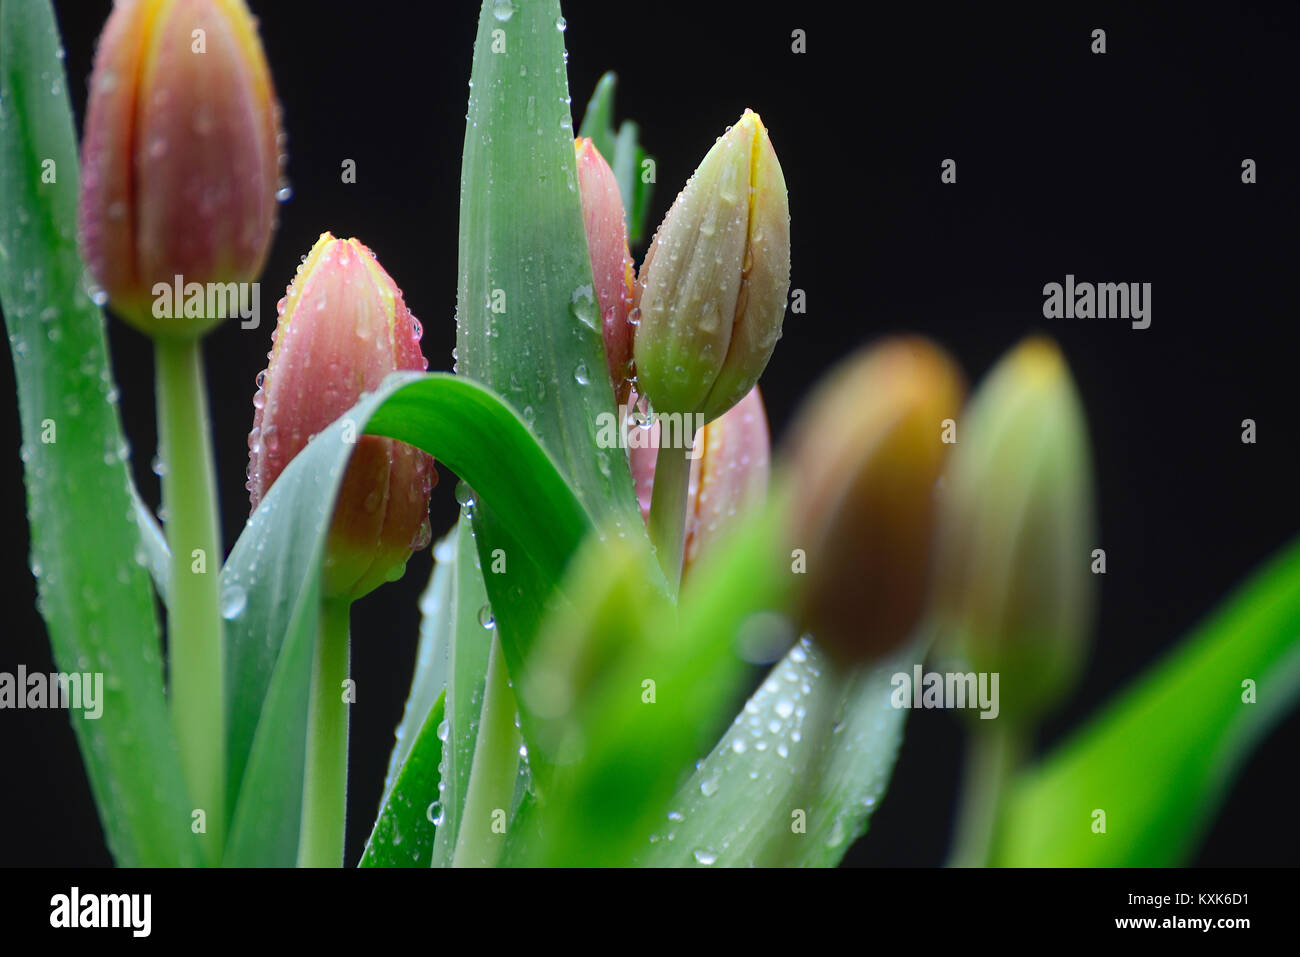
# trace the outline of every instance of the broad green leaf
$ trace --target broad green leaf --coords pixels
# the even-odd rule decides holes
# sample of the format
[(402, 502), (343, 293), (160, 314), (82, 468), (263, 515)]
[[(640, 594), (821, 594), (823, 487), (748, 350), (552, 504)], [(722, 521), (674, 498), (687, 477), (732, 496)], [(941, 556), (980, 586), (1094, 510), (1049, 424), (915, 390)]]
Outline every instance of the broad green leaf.
[[(623, 449), (599, 447), (596, 440), (602, 414), (615, 415), (577, 188), (576, 165), (558, 0), (533, 0), (517, 4), (507, 20), (494, 16), (495, 0), (484, 0), (475, 47), (462, 168), (457, 319), (458, 372), (489, 385), (524, 415), (596, 522), (644, 534)], [(525, 640), (525, 636), (510, 637), (506, 626), (502, 640)]]
[(643, 163), (649, 158), (638, 142), (638, 127), (634, 122), (626, 121), (615, 132), (613, 104), (617, 78), (614, 72), (606, 72), (598, 82), (584, 113), (580, 135), (591, 139), (598, 150), (610, 165), (618, 183), (627, 221), (630, 245), (635, 246), (643, 237), (652, 190), (652, 180), (643, 174)]
[(803, 639), (776, 665), (705, 760), (679, 790), (664, 821), (636, 862), (643, 866), (834, 866), (862, 833), (887, 786), (901, 739), (906, 711), (890, 706), (891, 676), (917, 658), (911, 649), (869, 668), (841, 674), (811, 640)]
[(32, 547), (31, 561), (38, 585), (38, 599), (60, 671), (103, 674), (102, 713), (97, 720), (69, 710), (110, 851), (119, 865), (178, 866), (199, 863), (199, 851), (190, 828), (190, 804), (179, 769), (179, 756), (165, 701), (159, 632), (148, 575), (136, 558), (138, 538), (115, 385), (108, 362), (102, 313), (87, 297), (75, 236), (78, 172), (76, 145), (57, 28), (49, 0), (4, 0), (0, 5), (0, 290), (17, 382)]
[(480, 616), (490, 614), (488, 602), (470, 523), (463, 516), (458, 526), (455, 564), (452, 576), (449, 643), (447, 649), (446, 746), (443, 750), (441, 768), (441, 799), (443, 816), (433, 848), (432, 866), (448, 866), (453, 856), (468, 788), (479, 724), (492, 635), (492, 631), (484, 627)]
[(231, 795), (234, 812), (225, 862), (240, 865), (292, 865), (296, 852), (311, 645), (318, 613), (320, 565), (337, 487), (353, 446), (344, 439), (362, 430), (399, 439), (424, 449), (475, 486), (479, 496), (508, 518), (520, 550), (557, 580), (591, 523), (552, 462), (516, 414), (488, 389), (455, 375), (396, 373), (308, 444), (280, 475), (237, 543), (222, 572), (223, 604), (231, 616), (227, 623)]
[[(1002, 810), (995, 863), (1012, 866), (1176, 866), (1187, 862), (1254, 746), (1300, 699), (1300, 544), (1296, 542), (1258, 571), (1173, 651), (1050, 756), (1018, 777)], [(1094, 811), (1105, 811), (1105, 833), (1093, 833)], [(1253, 682), (1256, 703), (1248, 703), (1246, 681)]]
[(737, 635), (755, 613), (781, 607), (790, 575), (781, 566), (774, 511), (757, 515), (700, 565), (693, 567), (677, 614), (654, 571), (657, 564), (642, 538), (592, 537), (575, 559), (563, 589), (570, 602), (555, 609), (542, 632), (517, 693), (545, 718), (529, 742), (530, 755), (549, 758), (553, 769), (533, 763), (539, 804), (520, 825), (534, 829), (511, 840), (506, 861), (511, 864), (613, 866), (630, 863), (660, 826), (685, 769), (710, 748), (727, 719), (748, 666), (734, 651)]
[(444, 719), (445, 693), (442, 693), (428, 710), (392, 787), (381, 803), (381, 810), (360, 862), (360, 867), (429, 867), (437, 828), (438, 812), (434, 804), (438, 791), (440, 762), (443, 748), (437, 732)]

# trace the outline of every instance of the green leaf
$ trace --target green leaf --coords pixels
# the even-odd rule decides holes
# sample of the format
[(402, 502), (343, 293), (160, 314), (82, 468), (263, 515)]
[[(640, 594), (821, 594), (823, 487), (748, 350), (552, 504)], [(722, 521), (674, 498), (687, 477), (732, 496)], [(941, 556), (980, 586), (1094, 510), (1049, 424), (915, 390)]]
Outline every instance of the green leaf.
[(446, 747), (442, 756), (442, 800), (443, 820), (433, 847), (432, 866), (449, 866), (456, 845), (475, 751), (492, 635), (480, 622), (480, 615), (488, 600), (469, 522), (462, 518), (458, 527), (456, 553), (448, 611), (450, 626), (447, 656)]
[(56, 24), (49, 0), (3, 0), (0, 11), (0, 291), (18, 386), (32, 551), (40, 605), (60, 671), (103, 674), (102, 715), (97, 719), (69, 710), (110, 851), (119, 865), (176, 866), (198, 864), (199, 852), (191, 830), (190, 809), (164, 694), (160, 640), (148, 575), (136, 558), (138, 540), (115, 385), (108, 363), (102, 312), (87, 297), (75, 238), (78, 177), (76, 145)]
[(617, 79), (613, 71), (605, 73), (597, 83), (584, 114), (580, 135), (591, 139), (599, 152), (610, 164), (618, 183), (627, 220), (630, 245), (636, 246), (643, 237), (653, 185), (642, 176), (643, 162), (650, 158), (638, 142), (639, 128), (633, 121), (625, 121), (615, 133), (613, 103)]
[(445, 697), (443, 692), (428, 711), (390, 792), (386, 795), (359, 867), (429, 867), (435, 839), (437, 812), (431, 807), (438, 794), (439, 769), (443, 747), (437, 731), (444, 719)]
[(619, 129), (612, 167), (619, 185), (627, 217), (630, 246), (636, 247), (644, 238), (653, 191), (653, 180), (644, 176), (647, 161), (653, 165), (654, 161), (639, 144), (639, 129), (636, 123), (625, 120)]
[(445, 691), (447, 682), (448, 654), (452, 622), (451, 592), (453, 584), (458, 526), (453, 526), (452, 530), (434, 545), (433, 553), (435, 562), (428, 585), (420, 599), (421, 621), (415, 668), (402, 719), (395, 733), (395, 745), (391, 755), (380, 805), (384, 805), (434, 703)]
[[(1017, 779), (1002, 809), (995, 863), (1011, 866), (1175, 866), (1187, 863), (1239, 771), (1257, 743), (1300, 699), (1300, 543), (1294, 543), (1257, 572), (1167, 656), (1056, 751)], [(1106, 833), (1093, 833), (1094, 810), (1105, 811)], [(1254, 681), (1258, 703), (1243, 702), (1245, 680)]]
[(906, 711), (890, 706), (891, 677), (917, 656), (912, 649), (870, 668), (847, 674), (839, 672), (815, 644), (805, 638), (796, 644), (752, 696), (710, 754), (678, 791), (667, 817), (637, 861), (640, 866), (834, 866), (863, 832), (888, 783), (901, 740)]
[(613, 116), (613, 104), (617, 78), (613, 71), (607, 71), (599, 79), (587, 104), (578, 136), (591, 139), (597, 150), (609, 161), (613, 157), (616, 143)]
[[(776, 509), (756, 516), (691, 571), (678, 615), (654, 572), (657, 565), (643, 538), (592, 537), (575, 559), (563, 589), (570, 603), (557, 607), (548, 619), (523, 678), (519, 699), (545, 718), (528, 743), (539, 803), (521, 823), (534, 832), (511, 837), (506, 863), (548, 866), (618, 866), (631, 863), (663, 821), (684, 769), (709, 749), (725, 722), (749, 666), (735, 654), (735, 638), (754, 613), (781, 607), (789, 581), (777, 543)], [(552, 767), (539, 766), (536, 757), (547, 758)]]
[(133, 482), (128, 482), (141, 551), (137, 551), (137, 562), (143, 557), (143, 563), (147, 568), (155, 587), (164, 604), (168, 604), (171, 576), (170, 549), (161, 526), (150, 508), (144, 501)]
[(395, 374), (307, 445), (280, 475), (237, 543), (222, 572), (223, 605), (240, 610), (227, 622), (229, 762), (233, 816), (225, 862), (236, 865), (293, 865), (296, 853), (311, 647), (318, 613), (320, 565), (337, 489), (353, 446), (344, 440), (359, 431), (396, 438), (424, 449), (475, 486), (478, 495), (508, 519), (520, 551), (558, 581), (590, 522), (553, 463), (522, 422), (498, 397), (480, 385), (450, 374)]
[[(596, 443), (601, 415), (615, 415), (577, 187), (574, 141), (558, 0), (529, 0), (504, 21), (493, 15), (494, 0), (484, 0), (474, 52), (471, 91), (462, 166), (457, 322), (458, 371), (490, 386), (522, 412), (596, 522), (644, 535), (624, 450)], [(504, 622), (503, 642), (522, 639), (509, 637), (509, 622)]]

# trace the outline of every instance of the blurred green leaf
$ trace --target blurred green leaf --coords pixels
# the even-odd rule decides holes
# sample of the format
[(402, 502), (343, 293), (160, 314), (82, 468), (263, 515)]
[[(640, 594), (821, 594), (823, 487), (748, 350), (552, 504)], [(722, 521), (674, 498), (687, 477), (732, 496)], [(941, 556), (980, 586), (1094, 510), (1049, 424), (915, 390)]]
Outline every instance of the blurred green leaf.
[(445, 691), (427, 712), (401, 765), (393, 785), (381, 803), (381, 810), (360, 862), (360, 867), (427, 867), (430, 863), (436, 832), (437, 809), (432, 804), (437, 798), (443, 747), (437, 731), (444, 719)]
[(608, 162), (613, 158), (616, 143), (613, 116), (613, 104), (617, 78), (613, 71), (607, 71), (599, 79), (587, 104), (578, 136), (591, 139), (596, 148)]
[[(790, 576), (776, 544), (775, 512), (756, 515), (691, 571), (677, 615), (654, 568), (658, 566), (643, 538), (591, 537), (574, 561), (563, 588), (569, 603), (552, 611), (529, 663), (518, 696), (542, 719), (529, 744), (539, 803), (519, 819), (532, 833), (513, 835), (505, 858), (509, 864), (615, 866), (631, 863), (663, 820), (684, 769), (706, 752), (723, 726), (749, 667), (735, 652), (736, 635), (755, 612), (780, 607)], [(537, 757), (546, 758), (554, 767), (538, 766)]]
[[(1188, 862), (1236, 776), (1258, 742), (1300, 699), (1300, 542), (1290, 546), (1250, 578), (1172, 652), (1053, 753), (1018, 777), (1003, 807), (995, 863), (1010, 866), (1176, 866)], [(1094, 811), (1105, 812), (1105, 833), (1093, 833)], [(1244, 702), (1246, 680), (1253, 682), (1258, 703)]]
[(636, 123), (627, 120), (615, 131), (613, 105), (617, 76), (611, 71), (605, 73), (598, 82), (585, 111), (579, 135), (591, 139), (599, 152), (610, 164), (618, 183), (627, 220), (630, 246), (636, 246), (643, 238), (654, 181), (642, 175), (644, 161), (650, 158), (638, 142), (639, 129)]
[(841, 674), (813, 642), (806, 639), (797, 643), (754, 693), (714, 749), (679, 790), (664, 821), (636, 862), (642, 866), (835, 866), (862, 832), (887, 787), (902, 736), (906, 711), (890, 706), (891, 677), (918, 657), (909, 649), (871, 668)]
[[(292, 865), (295, 859), (300, 806), (311, 647), (318, 613), (320, 565), (337, 487), (353, 447), (345, 438), (361, 429), (405, 441), (433, 454), (451, 470), (475, 483), (478, 495), (508, 517), (520, 549), (557, 581), (590, 522), (549, 458), (519, 418), (488, 389), (455, 375), (396, 373), (308, 444), (281, 474), (238, 541), (222, 573), (223, 605), (238, 610), (227, 623), (231, 794), (234, 813), (225, 861), (235, 865)], [(516, 474), (529, 475), (529, 482), (517, 482)]]
[(116, 404), (117, 390), (108, 362), (102, 313), (87, 296), (75, 238), (78, 171), (76, 144), (57, 27), (49, 0), (5, 0), (0, 5), (0, 291), (17, 381), (32, 548), (31, 561), (57, 667), (64, 672), (103, 674), (102, 715), (97, 719), (69, 710), (110, 851), (119, 865), (179, 866), (200, 862), (165, 696), (159, 633), (148, 575), (136, 557), (139, 535), (135, 524), (125, 441)]

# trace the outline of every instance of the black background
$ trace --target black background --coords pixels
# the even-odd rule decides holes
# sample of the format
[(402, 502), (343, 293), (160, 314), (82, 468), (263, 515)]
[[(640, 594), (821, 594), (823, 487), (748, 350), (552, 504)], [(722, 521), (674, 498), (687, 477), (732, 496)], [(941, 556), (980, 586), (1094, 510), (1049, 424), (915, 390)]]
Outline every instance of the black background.
[[(574, 119), (605, 68), (620, 72), (617, 115), (635, 118), (659, 166), (652, 227), (715, 137), (748, 106), (762, 113), (786, 173), (793, 222), (793, 286), (807, 291), (808, 314), (791, 317), (762, 384), (776, 438), (817, 376), (852, 348), (895, 330), (923, 331), (954, 352), (973, 381), (1026, 332), (1049, 331), (1066, 350), (1089, 416), (1098, 483), (1101, 545), (1109, 555), (1094, 653), (1078, 692), (1044, 728), (1039, 745), (1051, 745), (1175, 643), (1227, 590), (1300, 530), (1294, 402), (1297, 234), (1295, 70), (1299, 7), (1172, 6), (990, 11), (983, 5), (884, 13), (871, 5), (694, 3), (566, 3)], [(274, 302), (321, 230), (358, 237), (372, 247), (423, 322), (431, 369), (451, 367), (460, 157), (477, 5), (386, 1), (253, 2), (286, 118), (293, 188), (262, 283), (263, 328), (248, 332), (229, 322), (206, 342), (226, 542), (234, 542), (248, 511), (243, 477), (255, 374), (264, 367)], [(0, 864), (110, 864), (68, 718), (57, 711), (6, 711), (0, 729)], [(361, 602), (355, 609), (349, 863), (356, 862), (374, 815), (394, 729), (409, 685), (418, 625), (415, 598), (428, 578), (429, 554), (413, 557), (405, 578)], [(960, 730), (949, 714), (912, 715), (894, 780), (868, 834), (847, 857), (851, 864), (940, 864), (948, 842), (960, 765)], [(1300, 715), (1291, 715), (1245, 767), (1195, 862), (1202, 864), (1296, 864), (1300, 850), (1293, 784)], [(17, 411), (0, 414), (3, 548), (9, 625), (0, 647), (0, 670), (53, 668), (27, 565)], [(1152, 327), (1138, 332), (1121, 320), (1043, 320), (1041, 287), (1069, 273), (1084, 281), (1152, 282)], [(151, 358), (147, 341), (114, 320), (110, 335), (138, 482), (156, 504)], [(58, 1), (74, 108), (81, 122), (94, 40), (110, 7), (108, 0)], [(453, 481), (445, 473), (433, 501), (435, 533), (454, 520)], [(1258, 421), (1258, 444), (1241, 444), (1241, 419)], [(957, 160), (958, 184), (940, 184), (940, 162)], [(1243, 158), (1257, 160), (1259, 184), (1241, 184)], [(1091, 30), (1106, 29), (1108, 53), (1090, 54)], [(807, 31), (807, 54), (791, 53), (791, 30)], [(342, 159), (356, 160), (357, 183), (340, 183)], [(12, 367), (0, 363), (0, 394), (13, 394)]]

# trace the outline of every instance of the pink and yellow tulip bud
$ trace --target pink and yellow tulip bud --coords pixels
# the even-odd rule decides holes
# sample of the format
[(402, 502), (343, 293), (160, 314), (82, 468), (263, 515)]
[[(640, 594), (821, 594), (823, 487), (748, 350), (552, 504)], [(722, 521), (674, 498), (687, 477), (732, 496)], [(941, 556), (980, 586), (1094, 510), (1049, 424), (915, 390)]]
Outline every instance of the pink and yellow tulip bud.
[(225, 315), (186, 316), (180, 308), (156, 310), (155, 286), (170, 288), (176, 283), (220, 284), (252, 282), (262, 270), (276, 224), (283, 158), (278, 105), (255, 21), (242, 0), (117, 0), (100, 38), (91, 77), (82, 153), (82, 178), (79, 217), (80, 243), (92, 276), (117, 314), (149, 335), (187, 338), (201, 335)]
[(939, 648), (974, 671), (1000, 674), (1000, 715), (1011, 722), (1031, 722), (1058, 702), (1080, 674), (1093, 618), (1096, 586), (1091, 462), (1084, 411), (1063, 356), (1051, 340), (1037, 336), (1024, 341), (1000, 361), (975, 392), (963, 416), (961, 437), (946, 468), (935, 598), (935, 628)]
[(780, 335), (789, 285), (790, 246), (787, 192), (781, 168), (760, 117), (749, 110), (714, 144), (672, 206), (651, 243), (638, 280), (639, 325), (633, 345), (639, 390), (661, 411), (702, 414), (708, 423), (730, 409), (752, 389), (768, 362)]
[(886, 341), (847, 360), (820, 385), (793, 427), (794, 443), (788, 459), (793, 496), (790, 530), (793, 572), (798, 574), (798, 623), (838, 660), (847, 663), (878, 659), (906, 642), (921, 618), (930, 586), (937, 512), (936, 487), (964, 392), (963, 377), (946, 353), (922, 338), (904, 338)]
[[(254, 512), (278, 476), (309, 440), (349, 410), (365, 392), (373, 391), (394, 371), (427, 369), (420, 347), (421, 327), (406, 307), (401, 292), (367, 247), (355, 239), (342, 241), (325, 232), (315, 244), (277, 308), (280, 314), (267, 369), (258, 378), (247, 485)], [(385, 581), (399, 578), (411, 553), (429, 545), (428, 502), (437, 476), (431, 456), (400, 441), (374, 436), (359, 436), (340, 488), (329, 537), (323, 584), (326, 597), (360, 598)]]
[(628, 250), (626, 219), (618, 184), (612, 170), (588, 137), (575, 140), (578, 182), (596, 298), (601, 315), (603, 341), (616, 403), (621, 405), (627, 401), (630, 387), (633, 329), (628, 319), (633, 299), (634, 280), (633, 263)]
[[(766, 497), (770, 471), (770, 443), (768, 423), (759, 390), (756, 385), (742, 400), (721, 416), (696, 433), (690, 470), (687, 502), (683, 573), (688, 573), (692, 564), (743, 517), (747, 510), (760, 504)], [(657, 422), (650, 425), (648, 441), (634, 444), (629, 440), (629, 463), (643, 517), (648, 525), (661, 427)]]

